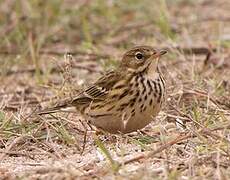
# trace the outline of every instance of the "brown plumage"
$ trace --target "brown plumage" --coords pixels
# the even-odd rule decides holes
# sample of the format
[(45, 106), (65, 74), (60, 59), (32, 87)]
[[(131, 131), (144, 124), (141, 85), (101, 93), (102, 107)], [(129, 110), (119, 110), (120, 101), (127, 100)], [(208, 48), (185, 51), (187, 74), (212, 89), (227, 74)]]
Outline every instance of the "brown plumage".
[(162, 76), (158, 67), (159, 57), (167, 52), (164, 50), (156, 50), (149, 46), (137, 46), (126, 52), (123, 57), (119, 67), (114, 71), (110, 71), (106, 73), (93, 84), (84, 90), (83, 90), (75, 97), (66, 101), (54, 107), (37, 113), (41, 115), (56, 112), (60, 109), (71, 106), (76, 107), (76, 110), (80, 112), (85, 119), (98, 128), (112, 133), (116, 133), (120, 132), (125, 133), (131, 132), (144, 127), (151, 122), (160, 110), (165, 97), (165, 84), (163, 76)]

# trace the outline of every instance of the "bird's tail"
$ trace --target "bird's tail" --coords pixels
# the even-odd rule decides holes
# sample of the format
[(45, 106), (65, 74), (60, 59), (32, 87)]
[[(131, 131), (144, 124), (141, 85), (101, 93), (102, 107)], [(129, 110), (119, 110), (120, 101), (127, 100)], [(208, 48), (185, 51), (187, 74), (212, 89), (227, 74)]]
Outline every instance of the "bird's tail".
[[(66, 113), (67, 107), (68, 109), (72, 107), (73, 108), (79, 112), (83, 112), (83, 111), (88, 105), (90, 101), (88, 100), (92, 100), (90, 98), (86, 97), (80, 98), (78, 97), (74, 99), (70, 98), (67, 98), (58, 103), (56, 106), (49, 108), (47, 108), (43, 110), (36, 112), (37, 115), (41, 115), (50, 114), (58, 112), (65, 111)], [(85, 102), (86, 100), (86, 104)]]
[(41, 115), (50, 114), (58, 112), (61, 112), (59, 111), (63, 108), (69, 107), (66, 105), (60, 105), (62, 106), (57, 106), (49, 108), (36, 112), (36, 114)]

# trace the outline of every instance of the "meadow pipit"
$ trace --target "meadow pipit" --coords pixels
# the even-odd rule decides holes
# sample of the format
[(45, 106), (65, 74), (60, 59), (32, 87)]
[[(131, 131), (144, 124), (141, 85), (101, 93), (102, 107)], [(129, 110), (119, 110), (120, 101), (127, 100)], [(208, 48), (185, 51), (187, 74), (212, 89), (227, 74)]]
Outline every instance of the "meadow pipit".
[(81, 92), (75, 97), (61, 105), (40, 112), (37, 114), (46, 114), (54, 112), (62, 108), (73, 106), (82, 114), (85, 119), (98, 128), (111, 133), (119, 133), (117, 132), (128, 133), (143, 128), (152, 121), (159, 112), (162, 106), (162, 104), (165, 98), (165, 82), (158, 66), (158, 62), (161, 56), (167, 52), (164, 50), (157, 50), (149, 46), (137, 46), (128, 51), (124, 54), (120, 65), (116, 70), (107, 72), (93, 84)]

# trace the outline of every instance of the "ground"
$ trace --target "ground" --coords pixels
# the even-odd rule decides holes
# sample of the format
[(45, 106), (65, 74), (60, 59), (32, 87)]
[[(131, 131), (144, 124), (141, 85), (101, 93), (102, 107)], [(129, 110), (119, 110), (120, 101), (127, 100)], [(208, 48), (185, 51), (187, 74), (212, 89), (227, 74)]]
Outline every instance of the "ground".
[[(230, 157), (229, 152), (230, 136), (230, 0), (142, 0), (111, 1), (99, 0), (92, 1), (86, 0), (76, 0), (24, 1), (6, 0), (0, 2), (0, 100), (0, 179), (88, 179), (92, 178), (101, 179), (212, 179), (230, 179)], [(168, 49), (168, 54), (161, 59), (160, 68), (167, 81), (167, 98), (163, 108), (156, 120), (141, 131), (128, 134), (96, 134), (76, 112), (61, 112), (51, 115), (38, 116), (35, 112), (40, 109), (51, 106), (62, 99), (76, 94), (79, 90), (97, 79), (103, 71), (116, 67), (124, 52), (135, 45), (150, 45), (156, 48)]]

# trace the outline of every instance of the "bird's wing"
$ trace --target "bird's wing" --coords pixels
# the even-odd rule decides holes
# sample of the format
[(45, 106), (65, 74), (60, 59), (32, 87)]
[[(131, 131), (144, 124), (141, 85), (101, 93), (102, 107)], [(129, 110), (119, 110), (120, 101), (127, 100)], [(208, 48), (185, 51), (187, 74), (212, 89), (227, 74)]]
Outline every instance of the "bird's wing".
[(115, 71), (110, 71), (106, 73), (100, 78), (92, 85), (88, 87), (84, 90), (77, 96), (72, 100), (71, 104), (74, 105), (80, 105), (87, 104), (87, 105), (92, 101), (102, 101), (106, 98), (108, 93), (114, 85), (120, 78), (120, 74)]
[(60, 102), (55, 106), (51, 108), (48, 108), (39, 112), (36, 113), (40, 115), (42, 114), (46, 114), (58, 112), (58, 110), (64, 108), (74, 106), (80, 111), (82, 111), (93, 101), (102, 101), (106, 99), (108, 93), (114, 85), (120, 78), (120, 74), (115, 71), (110, 71), (106, 73), (93, 84), (82, 91), (76, 96), (72, 98), (68, 98), (65, 100), (61, 102)]

